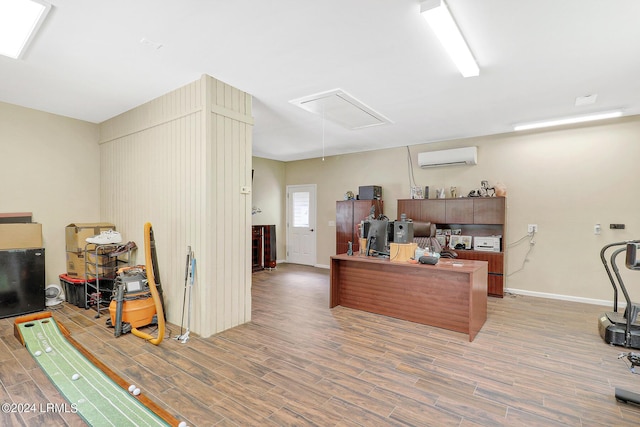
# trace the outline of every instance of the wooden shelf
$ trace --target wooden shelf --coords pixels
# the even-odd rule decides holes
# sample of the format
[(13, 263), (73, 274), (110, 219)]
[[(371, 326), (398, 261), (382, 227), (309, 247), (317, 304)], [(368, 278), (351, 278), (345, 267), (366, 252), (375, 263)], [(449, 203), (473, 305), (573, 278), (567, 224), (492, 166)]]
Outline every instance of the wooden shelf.
[(271, 269), (276, 268), (276, 234), (275, 225), (254, 225), (252, 228), (252, 272), (263, 270), (266, 268)]
[(463, 197), (465, 198), (437, 199), (400, 199), (397, 203), (397, 215), (405, 214), (415, 222), (430, 222), (436, 225), (438, 229), (455, 228), (460, 228), (463, 235), (478, 236), (487, 236), (498, 235), (502, 237), (501, 241), (502, 247), (500, 252), (465, 250), (456, 250), (459, 259), (488, 261), (488, 294), (493, 296), (502, 297), (505, 283), (504, 277), (505, 265), (505, 258), (504, 247), (505, 241), (506, 201), (505, 197)]

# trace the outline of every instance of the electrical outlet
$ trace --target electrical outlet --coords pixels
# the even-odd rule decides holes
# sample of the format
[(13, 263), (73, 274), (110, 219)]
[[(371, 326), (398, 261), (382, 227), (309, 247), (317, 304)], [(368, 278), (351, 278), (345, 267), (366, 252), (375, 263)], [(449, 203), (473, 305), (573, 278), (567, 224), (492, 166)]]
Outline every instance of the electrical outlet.
[(538, 229), (538, 228), (537, 224), (528, 224), (528, 233), (537, 233)]

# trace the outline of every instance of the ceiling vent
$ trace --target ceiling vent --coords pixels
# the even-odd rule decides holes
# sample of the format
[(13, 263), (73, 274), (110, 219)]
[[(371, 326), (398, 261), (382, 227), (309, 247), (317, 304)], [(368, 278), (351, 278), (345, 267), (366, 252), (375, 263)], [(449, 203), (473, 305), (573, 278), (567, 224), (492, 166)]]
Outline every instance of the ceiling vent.
[(344, 91), (340, 89), (332, 90), (296, 99), (289, 101), (293, 104), (308, 111), (321, 116), (326, 120), (334, 122), (352, 130), (392, 123), (389, 119), (366, 105)]
[(418, 153), (418, 163), (421, 168), (427, 168), (444, 166), (465, 165), (477, 165), (477, 146), (460, 148), (453, 149)]

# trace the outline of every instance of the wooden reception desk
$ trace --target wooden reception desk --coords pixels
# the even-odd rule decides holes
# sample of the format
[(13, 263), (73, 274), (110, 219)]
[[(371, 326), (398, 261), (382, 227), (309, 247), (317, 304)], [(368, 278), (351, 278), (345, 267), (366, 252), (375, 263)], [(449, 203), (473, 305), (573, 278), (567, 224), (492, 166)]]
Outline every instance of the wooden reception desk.
[(406, 263), (395, 263), (383, 258), (341, 254), (331, 257), (330, 308), (338, 305), (447, 329), (468, 334), (471, 342), (487, 320), (487, 291), (488, 263), (483, 261), (441, 259), (437, 265), (426, 265)]

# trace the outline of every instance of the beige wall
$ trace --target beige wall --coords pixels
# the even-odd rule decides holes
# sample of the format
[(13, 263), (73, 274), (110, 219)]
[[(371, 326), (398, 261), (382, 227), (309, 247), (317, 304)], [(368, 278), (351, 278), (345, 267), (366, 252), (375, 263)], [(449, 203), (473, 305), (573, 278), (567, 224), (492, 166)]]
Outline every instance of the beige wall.
[[(420, 145), (410, 147), (416, 183), (421, 186), (429, 185), (434, 198), (436, 188), (456, 186), (460, 195), (480, 187), (481, 180), (488, 180), (491, 184), (504, 183), (508, 190), (506, 243), (510, 244), (526, 236), (528, 223), (538, 223), (539, 231), (525, 264), (525, 256), (530, 248), (528, 239), (507, 248), (507, 288), (537, 295), (606, 302), (612, 298), (612, 290), (599, 259), (599, 252), (602, 246), (610, 242), (640, 238), (640, 203), (635, 186), (636, 167), (640, 159), (640, 115), (593, 125), (535, 132), (509, 134)], [(406, 147), (353, 154), (286, 163), (286, 185), (314, 183), (318, 184), (318, 264), (327, 266), (331, 255), (335, 254), (335, 227), (329, 227), (329, 221), (335, 220), (335, 201), (340, 200), (348, 189), (357, 192), (362, 185), (382, 185), (386, 214), (392, 219), (396, 218), (396, 200), (410, 197)], [(418, 152), (473, 145), (478, 146), (478, 165), (420, 169), (417, 165)], [(640, 274), (629, 271), (622, 271), (630, 286), (640, 290)], [(609, 223), (626, 223), (626, 230), (609, 230)], [(593, 228), (596, 223), (602, 224), (602, 235), (594, 235)]]
[(285, 211), (286, 207), (285, 163), (268, 159), (253, 157), (253, 163), (254, 175), (252, 187), (252, 207), (258, 208), (262, 211), (252, 216), (252, 225), (276, 225), (277, 260), (281, 261), (286, 259), (285, 245), (286, 241), (285, 219), (286, 217)]
[(66, 272), (64, 227), (73, 222), (94, 222), (100, 220), (99, 175), (100, 162), (98, 142), (98, 125), (0, 102), (0, 183), (0, 212), (32, 212), (34, 221), (42, 224), (46, 261), (46, 283), (59, 283), (58, 275)]
[[(116, 224), (126, 240), (134, 240), (142, 250), (144, 223), (152, 222), (168, 321), (181, 324), (186, 250), (190, 245), (197, 260), (196, 282), (193, 289), (193, 312), (191, 330), (204, 337), (251, 320), (251, 255), (250, 250), (251, 192), (242, 193), (242, 187), (251, 187), (251, 151), (252, 137), (251, 96), (208, 76), (202, 78), (101, 124), (101, 218)], [(144, 253), (140, 251), (138, 263), (144, 263)]]
[[(480, 180), (505, 183), (508, 191), (508, 225), (505, 242), (512, 243), (525, 236), (527, 223), (537, 223), (540, 229), (526, 263), (524, 259), (529, 247), (527, 240), (507, 248), (507, 288), (527, 292), (605, 301), (611, 299), (611, 289), (598, 257), (599, 249), (608, 242), (640, 238), (638, 211), (640, 203), (633, 185), (636, 165), (640, 159), (640, 117), (636, 116), (582, 127), (500, 135), (411, 146), (415, 179), (420, 186), (430, 185), (432, 198), (437, 187), (457, 186), (460, 195), (480, 186)], [(99, 176), (100, 161), (98, 125), (7, 104), (0, 103), (0, 157), (4, 165), (0, 172), (0, 212), (32, 211), (35, 221), (42, 223), (44, 242), (47, 252), (47, 283), (57, 282), (57, 276), (65, 271), (64, 226), (71, 222), (88, 222), (113, 219), (100, 215)], [(364, 153), (285, 163), (253, 157), (256, 175), (249, 204), (262, 208), (262, 214), (254, 215), (248, 222), (277, 224), (278, 232), (278, 259), (285, 259), (285, 212), (284, 197), (286, 185), (314, 183), (318, 185), (318, 265), (327, 266), (335, 248), (335, 227), (329, 227), (329, 221), (335, 220), (335, 201), (340, 200), (348, 189), (357, 192), (360, 185), (382, 185), (387, 216), (396, 218), (396, 199), (410, 196), (406, 147)], [(416, 166), (417, 152), (470, 145), (479, 146), (479, 165), (469, 167), (452, 167), (422, 170)], [(173, 245), (166, 263), (180, 271), (187, 238)], [(141, 241), (141, 221), (125, 222), (116, 218), (120, 229)], [(640, 288), (638, 275), (623, 268), (622, 272), (630, 286)], [(179, 294), (182, 272), (172, 275), (174, 292)], [(626, 223), (626, 230), (609, 230), (609, 223)], [(132, 183), (135, 179), (136, 162), (126, 172)], [(602, 223), (602, 235), (596, 236), (593, 232), (594, 223)], [(169, 250), (165, 240), (158, 242), (163, 251)]]

